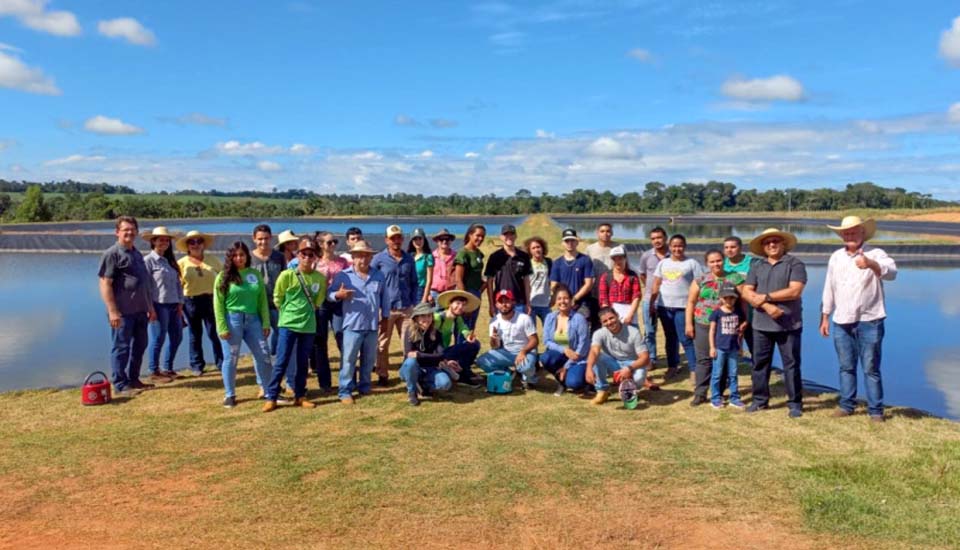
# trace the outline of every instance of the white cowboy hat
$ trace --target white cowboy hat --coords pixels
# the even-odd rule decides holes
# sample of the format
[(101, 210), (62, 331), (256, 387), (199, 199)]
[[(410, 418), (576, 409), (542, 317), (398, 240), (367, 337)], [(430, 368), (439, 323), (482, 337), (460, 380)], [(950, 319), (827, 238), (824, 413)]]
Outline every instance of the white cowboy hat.
[(276, 246), (277, 250), (278, 249), (282, 248), (285, 243), (290, 242), (298, 242), (298, 237), (294, 234), (292, 230), (288, 229), (281, 232), (278, 236), (278, 242)]
[(466, 299), (466, 303), (464, 306), (464, 313), (471, 313), (475, 311), (480, 307), (481, 303), (479, 298), (468, 292), (460, 290), (450, 290), (439, 294), (437, 298), (437, 304), (442, 308), (446, 309), (454, 298)]
[(201, 238), (204, 240), (205, 248), (208, 249), (213, 246), (214, 241), (214, 237), (211, 235), (203, 233), (197, 230), (191, 230), (185, 235), (177, 240), (176, 244), (176, 248), (182, 252), (187, 253), (188, 249), (187, 241), (196, 238)]
[(151, 241), (153, 238), (162, 237), (166, 237), (172, 240), (176, 240), (180, 235), (174, 233), (170, 233), (167, 227), (163, 226), (158, 226), (150, 231), (146, 231), (141, 233), (141, 238), (147, 241)]
[(791, 233), (774, 228), (769, 228), (764, 230), (761, 234), (753, 238), (750, 242), (749, 249), (754, 255), (761, 256), (766, 256), (763, 248), (762, 241), (767, 238), (775, 236), (783, 239), (784, 243), (785, 252), (788, 252), (795, 248), (797, 241), (796, 236)]
[(864, 230), (864, 235), (863, 240), (866, 241), (873, 237), (876, 231), (876, 222), (872, 217), (864, 220), (857, 216), (846, 216), (841, 221), (840, 226), (832, 226), (828, 224), (827, 227), (834, 231), (839, 235), (842, 231), (859, 226), (863, 226)]

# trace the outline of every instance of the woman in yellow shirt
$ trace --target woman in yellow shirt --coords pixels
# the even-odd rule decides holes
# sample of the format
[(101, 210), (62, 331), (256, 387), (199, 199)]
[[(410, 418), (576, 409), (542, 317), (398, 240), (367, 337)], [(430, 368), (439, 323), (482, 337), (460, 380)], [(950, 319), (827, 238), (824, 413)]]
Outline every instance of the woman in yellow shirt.
[(178, 260), (183, 283), (184, 301), (183, 309), (189, 328), (190, 367), (193, 372), (198, 375), (202, 374), (205, 367), (205, 361), (203, 353), (203, 333), (205, 329), (212, 346), (216, 368), (221, 371), (224, 358), (220, 340), (217, 332), (214, 309), (214, 284), (217, 274), (223, 270), (222, 262), (213, 255), (205, 256), (205, 250), (213, 245), (213, 236), (193, 230), (177, 241), (177, 249), (188, 254)]

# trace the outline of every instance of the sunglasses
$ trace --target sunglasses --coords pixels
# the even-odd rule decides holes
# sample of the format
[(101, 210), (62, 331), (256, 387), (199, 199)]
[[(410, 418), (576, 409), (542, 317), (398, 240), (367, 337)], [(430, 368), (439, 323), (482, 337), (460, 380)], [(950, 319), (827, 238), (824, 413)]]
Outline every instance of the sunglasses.
[(315, 256), (314, 252), (307, 250), (303, 251), (300, 251), (299, 254), (300, 255), (306, 258), (310, 258), (315, 257)]
[(324, 241), (324, 244), (329, 245), (337, 245), (339, 241), (336, 239), (331, 239), (333, 240), (328, 240)]
[(781, 239), (771, 239), (762, 241), (762, 246), (768, 246), (772, 244), (779, 244), (783, 242), (783, 240)]
[(204, 243), (204, 239), (189, 239), (188, 241), (187, 239), (187, 244), (191, 246), (195, 245), (199, 245)]

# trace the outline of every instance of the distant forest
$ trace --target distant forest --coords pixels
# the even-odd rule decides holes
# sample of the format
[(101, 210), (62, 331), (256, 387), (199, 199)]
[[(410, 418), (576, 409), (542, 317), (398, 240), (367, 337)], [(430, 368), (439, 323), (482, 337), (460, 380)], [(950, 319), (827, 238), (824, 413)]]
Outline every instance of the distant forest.
[(860, 208), (877, 209), (903, 209), (954, 206), (958, 203), (934, 199), (931, 195), (907, 191), (902, 188), (885, 188), (870, 182), (850, 183), (843, 189), (739, 189), (732, 183), (722, 182), (667, 184), (651, 181), (638, 190), (619, 194), (579, 188), (559, 195), (544, 193), (536, 195), (522, 188), (510, 196), (454, 194), (443, 196), (401, 193), (380, 195), (323, 194), (301, 189), (272, 192), (183, 191), (142, 194), (126, 186), (68, 181), (42, 183), (0, 180), (0, 220), (21, 222), (97, 220), (113, 219), (124, 214), (147, 218), (243, 217), (255, 218), (344, 215), (430, 215), (475, 214), (483, 215), (549, 213), (573, 214), (610, 212), (621, 213), (656, 213), (808, 211), (828, 211)]

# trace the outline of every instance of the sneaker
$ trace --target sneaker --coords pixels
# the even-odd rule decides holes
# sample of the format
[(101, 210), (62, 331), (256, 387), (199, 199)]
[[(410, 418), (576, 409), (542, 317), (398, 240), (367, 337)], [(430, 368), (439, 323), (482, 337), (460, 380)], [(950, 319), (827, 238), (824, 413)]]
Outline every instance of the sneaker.
[(849, 411), (843, 408), (839, 408), (831, 413), (831, 416), (835, 418), (839, 418), (851, 416), (853, 415), (853, 411)]
[(724, 405), (722, 401), (711, 401), (711, 407), (715, 409), (722, 409)]
[(352, 396), (348, 396), (346, 397), (340, 398), (340, 403), (346, 405), (354, 405), (355, 401), (353, 397)]
[(555, 397), (559, 397), (563, 396), (566, 390), (566, 387), (562, 384), (558, 384), (556, 389), (553, 394)]
[(802, 409), (796, 408), (791, 408), (788, 413), (789, 418), (798, 418), (802, 416)]
[(754, 413), (763, 410), (767, 410), (768, 406), (762, 406), (755, 402), (754, 402), (747, 408), (746, 412), (749, 413)]
[(690, 403), (691, 408), (692, 407), (696, 407), (706, 402), (707, 400), (704, 396), (700, 395), (695, 395), (692, 399)]
[(262, 407), (262, 411), (266, 413), (274, 411), (278, 408), (277, 402), (272, 400), (267, 400)]
[(310, 409), (317, 407), (315, 404), (301, 397), (302, 398), (296, 398), (294, 402), (294, 406)]
[(609, 398), (610, 392), (606, 390), (601, 390), (596, 393), (596, 396), (590, 401), (594, 405), (601, 405), (605, 403)]
[(411, 391), (407, 394), (409, 405), (415, 406), (419, 406), (421, 402), (416, 391)]
[(128, 398), (136, 396), (143, 392), (140, 390), (129, 386), (119, 390), (117, 390), (112, 394), (116, 397), (121, 397)]
[(224, 398), (223, 404), (224, 408), (234, 408), (236, 405), (236, 400), (235, 396), (229, 396)]
[(730, 406), (741, 410), (745, 408), (745, 405), (741, 400), (737, 399), (732, 399), (729, 403)]
[(155, 386), (154, 384), (150, 384), (144, 383), (138, 380), (135, 380), (130, 383), (130, 387), (137, 389), (144, 390), (154, 388)]
[(884, 423), (885, 421), (885, 417), (881, 414), (879, 415), (870, 415), (870, 421), (874, 423)]
[(293, 403), (292, 399), (281, 394), (281, 395), (277, 396), (276, 400), (279, 404), (284, 405), (289, 405)]

